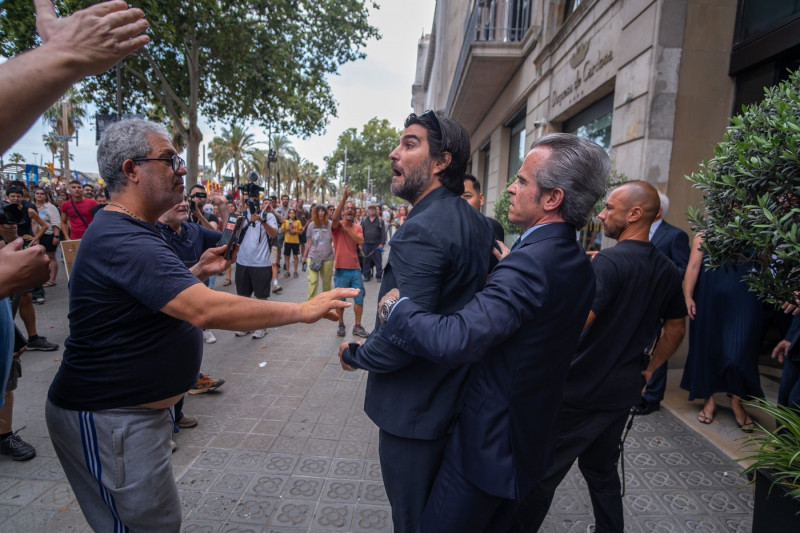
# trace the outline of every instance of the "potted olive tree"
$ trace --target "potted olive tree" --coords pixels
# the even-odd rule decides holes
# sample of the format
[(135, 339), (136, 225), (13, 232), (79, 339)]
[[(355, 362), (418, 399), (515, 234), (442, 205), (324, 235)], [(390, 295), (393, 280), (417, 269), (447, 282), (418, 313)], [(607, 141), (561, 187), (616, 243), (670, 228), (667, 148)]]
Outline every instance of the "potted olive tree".
[[(687, 178), (704, 193), (704, 206), (689, 211), (693, 229), (704, 233), (703, 249), (707, 268), (723, 268), (730, 263), (755, 261), (761, 266), (747, 276), (748, 286), (763, 300), (777, 305), (786, 301), (795, 301), (800, 290), (800, 128), (800, 75), (795, 71), (783, 82), (766, 90), (763, 101), (743, 108), (741, 115), (733, 117), (721, 143), (716, 147), (714, 157), (701, 165), (701, 169)], [(775, 405), (763, 400), (750, 402), (775, 418), (780, 429), (775, 431), (764, 429), (750, 438), (755, 451), (743, 460), (754, 461), (746, 470), (754, 475), (756, 485), (753, 531), (800, 531), (800, 411)]]

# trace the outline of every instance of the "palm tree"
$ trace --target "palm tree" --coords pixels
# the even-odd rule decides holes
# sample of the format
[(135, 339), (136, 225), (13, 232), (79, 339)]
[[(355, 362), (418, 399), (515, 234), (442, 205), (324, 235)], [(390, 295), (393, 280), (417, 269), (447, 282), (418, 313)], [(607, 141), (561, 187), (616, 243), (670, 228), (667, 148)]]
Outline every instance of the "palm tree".
[[(46, 110), (42, 116), (42, 120), (44, 124), (52, 126), (54, 132), (59, 135), (64, 135), (73, 136), (78, 128), (84, 125), (83, 121), (86, 117), (87, 113), (83, 106), (84, 102), (83, 98), (74, 88), (70, 88), (63, 98), (67, 101), (65, 107), (61, 99)], [(66, 106), (67, 114), (67, 127), (65, 132), (63, 116), (63, 110)]]
[(51, 151), (52, 157), (51, 161), (54, 165), (56, 155), (58, 154), (61, 148), (60, 143), (56, 139), (54, 135), (54, 131), (42, 136), (42, 140), (44, 145), (47, 149)]
[(291, 145), (291, 141), (284, 135), (276, 134), (271, 137), (270, 147), (277, 153), (277, 162), (271, 165), (272, 172), (276, 178), (276, 195), (281, 196), (280, 185), (282, 175), (290, 180), (294, 179), (296, 171), (296, 159), (298, 155), (295, 149)]
[(321, 198), (321, 203), (325, 204), (325, 197), (326, 191), (332, 195), (336, 193), (337, 188), (334, 182), (332, 181), (331, 176), (329, 176), (324, 173), (319, 173), (316, 177), (316, 179), (314, 183), (314, 187), (320, 192)]
[(297, 179), (296, 197), (300, 196), (301, 189), (305, 198), (309, 198), (311, 195), (311, 190), (317, 178), (318, 170), (317, 166), (313, 163), (304, 159), (301, 163), (298, 170)]
[(246, 132), (242, 126), (234, 125), (229, 129), (223, 129), (222, 135), (213, 139), (215, 162), (217, 157), (225, 161), (228, 166), (232, 167), (234, 175), (235, 186), (239, 186), (240, 170), (243, 166), (247, 166), (254, 154), (254, 146), (255, 142), (252, 134)]

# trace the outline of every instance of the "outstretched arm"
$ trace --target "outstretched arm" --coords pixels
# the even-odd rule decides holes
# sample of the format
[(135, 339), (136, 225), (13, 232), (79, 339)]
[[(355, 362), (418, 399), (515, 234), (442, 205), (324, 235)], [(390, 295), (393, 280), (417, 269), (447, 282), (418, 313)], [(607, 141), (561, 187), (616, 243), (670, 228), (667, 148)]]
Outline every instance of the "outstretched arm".
[[(0, 152), (7, 150), (32, 124), (53, 103), (74, 83), (86, 76), (105, 72), (123, 58), (149, 42), (149, 36), (141, 34), (149, 27), (142, 10), (128, 7), (124, 0), (101, 2), (63, 18), (57, 18), (51, 0), (35, 0), (38, 31), (45, 44), (13, 58), (0, 66), (0, 125)], [(24, 89), (19, 83), (24, 79)]]

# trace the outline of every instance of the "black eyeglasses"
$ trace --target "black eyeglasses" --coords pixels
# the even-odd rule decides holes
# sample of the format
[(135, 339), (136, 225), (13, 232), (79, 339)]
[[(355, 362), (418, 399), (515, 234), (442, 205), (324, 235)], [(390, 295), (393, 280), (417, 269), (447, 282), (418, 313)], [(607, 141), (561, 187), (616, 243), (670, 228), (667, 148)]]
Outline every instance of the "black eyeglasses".
[(173, 171), (178, 172), (181, 167), (185, 167), (185, 160), (176, 154), (168, 158), (141, 158), (131, 159), (135, 162), (150, 161), (170, 161)]
[(433, 110), (425, 110), (420, 117), (430, 117), (430, 118), (437, 133), (441, 136), (442, 132), (441, 131), (441, 127), (438, 118)]

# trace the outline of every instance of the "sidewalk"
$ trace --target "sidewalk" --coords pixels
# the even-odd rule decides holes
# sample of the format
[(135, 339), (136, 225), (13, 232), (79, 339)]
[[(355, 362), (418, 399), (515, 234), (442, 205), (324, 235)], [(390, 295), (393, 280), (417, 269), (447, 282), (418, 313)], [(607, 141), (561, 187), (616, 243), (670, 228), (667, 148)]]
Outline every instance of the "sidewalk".
[[(219, 392), (187, 397), (184, 412), (199, 417), (199, 425), (173, 436), (179, 447), (173, 456), (173, 468), (184, 507), (183, 532), (252, 532), (390, 532), (390, 511), (383, 488), (377, 452), (377, 430), (363, 412), (366, 373), (341, 371), (337, 355), (339, 342), (359, 339), (351, 335), (354, 314), (349, 310), (344, 314), (349, 334), (343, 339), (336, 336), (336, 324), (331, 322), (275, 328), (263, 339), (235, 338), (233, 332), (215, 331), (218, 343), (205, 346), (203, 371), (227, 381)], [(646, 417), (638, 417), (625, 445), (626, 531), (750, 531), (752, 492), (738, 466), (700, 434), (691, 420), (664, 409)], [(37, 448), (37, 458), (20, 464), (0, 456), (0, 532), (89, 531), (50, 444), (42, 415), (46, 391), (62, 355), (58, 352), (31, 352), (23, 355), (23, 374), (16, 397), (15, 428), (28, 427), (20, 434)], [(593, 520), (585, 483), (575, 468), (558, 491), (543, 531), (584, 531)], [(37, 307), (39, 333), (62, 345), (66, 334), (66, 281), (61, 272), (58, 285), (47, 292), (47, 304)], [(272, 299), (279, 301), (299, 301), (305, 298), (307, 282), (303, 273), (299, 279), (279, 279), (285, 291)], [(368, 283), (363, 325), (371, 331), (379, 285), (374, 280)], [(677, 388), (677, 380), (670, 376), (670, 388)], [(217, 278), (217, 289), (222, 289), (223, 278)]]

